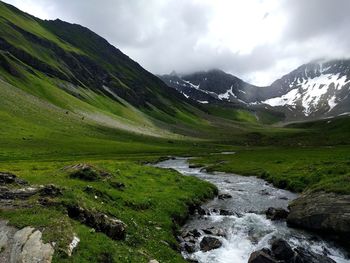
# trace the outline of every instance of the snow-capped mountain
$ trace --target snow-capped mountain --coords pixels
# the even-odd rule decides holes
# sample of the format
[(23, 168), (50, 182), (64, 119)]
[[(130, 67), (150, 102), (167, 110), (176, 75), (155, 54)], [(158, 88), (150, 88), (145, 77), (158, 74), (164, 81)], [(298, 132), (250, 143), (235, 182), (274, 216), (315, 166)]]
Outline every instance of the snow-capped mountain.
[(274, 107), (278, 107), (285, 110), (287, 109), (286, 113), (290, 119), (300, 119), (300, 115), (306, 118), (316, 118), (334, 116), (350, 111), (350, 60), (335, 60), (326, 62), (316, 62), (303, 65), (273, 83), (269, 88), (275, 95), (260, 102)]
[(251, 85), (236, 77), (219, 70), (211, 70), (180, 76), (173, 72), (172, 74), (160, 76), (161, 79), (168, 85), (176, 89), (186, 97), (189, 97), (201, 103), (209, 103), (228, 102), (242, 104), (247, 104), (247, 102), (256, 101), (254, 100), (258, 87)]
[(350, 60), (331, 60), (333, 61), (314, 62), (303, 65), (288, 74), (277, 80), (267, 87), (259, 87), (251, 85), (236, 77), (219, 70), (213, 70), (180, 76), (174, 73), (169, 75), (161, 76), (161, 78), (165, 83), (179, 91), (186, 97), (202, 103), (218, 103), (223, 102), (238, 103), (250, 108), (259, 107), (266, 107), (278, 110), (285, 114), (287, 120), (293, 120), (316, 119), (340, 115), (350, 112)]

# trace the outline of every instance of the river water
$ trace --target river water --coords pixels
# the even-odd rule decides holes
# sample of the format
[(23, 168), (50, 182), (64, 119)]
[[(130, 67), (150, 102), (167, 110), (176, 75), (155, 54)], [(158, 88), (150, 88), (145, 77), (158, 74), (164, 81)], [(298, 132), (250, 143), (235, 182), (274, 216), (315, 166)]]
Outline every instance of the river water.
[[(265, 212), (269, 207), (282, 208), (287, 208), (289, 202), (298, 196), (293, 193), (285, 190), (277, 189), (263, 180), (255, 177), (240, 176), (235, 174), (221, 173), (209, 173), (199, 168), (189, 168), (188, 158), (177, 158), (159, 163), (155, 166), (163, 168), (171, 168), (176, 170), (184, 175), (197, 177), (210, 182), (217, 186), (219, 190), (219, 194), (226, 193), (232, 196), (232, 198), (221, 200), (217, 198), (202, 206), (212, 212), (207, 216), (193, 216), (186, 224), (183, 228), (183, 231), (197, 229), (207, 229), (213, 227), (216, 229), (220, 229), (225, 232), (226, 236), (218, 238), (223, 242), (222, 247), (206, 252), (199, 251), (199, 243), (203, 236), (198, 239), (196, 252), (191, 254), (183, 252), (184, 258), (195, 260), (201, 263), (247, 263), (251, 253), (265, 247), (269, 247), (269, 241), (273, 238), (282, 238), (288, 242), (292, 247), (300, 246), (311, 250), (316, 253), (326, 255), (339, 263), (350, 262), (350, 260), (345, 258), (344, 253), (341, 249), (336, 247), (332, 242), (324, 240), (319, 237), (304, 231), (289, 228), (284, 221), (273, 221), (266, 219)], [(235, 213), (235, 215), (225, 216), (219, 215), (218, 210), (224, 209)]]

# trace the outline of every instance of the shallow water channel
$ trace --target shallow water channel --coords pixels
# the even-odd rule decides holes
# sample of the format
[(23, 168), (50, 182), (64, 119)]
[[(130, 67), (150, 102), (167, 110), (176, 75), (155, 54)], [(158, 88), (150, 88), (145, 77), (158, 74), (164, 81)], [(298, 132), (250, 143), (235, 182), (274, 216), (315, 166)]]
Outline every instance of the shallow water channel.
[[(339, 263), (350, 262), (350, 260), (345, 258), (343, 251), (335, 246), (332, 242), (323, 239), (307, 232), (287, 227), (287, 224), (283, 221), (273, 221), (266, 219), (265, 212), (269, 207), (281, 208), (287, 208), (289, 202), (298, 197), (294, 193), (276, 188), (262, 179), (225, 173), (209, 173), (200, 168), (189, 168), (188, 158), (175, 158), (177, 159), (167, 160), (156, 164), (157, 167), (174, 169), (187, 176), (194, 176), (210, 182), (217, 186), (220, 194), (227, 193), (233, 197), (222, 200), (216, 198), (201, 207), (210, 210), (210, 215), (204, 216), (193, 216), (186, 224), (182, 230), (205, 229), (213, 227), (221, 230), (225, 232), (225, 237), (218, 237), (224, 243), (220, 248), (204, 252), (200, 251), (199, 247), (199, 243), (203, 236), (199, 238), (197, 246), (196, 252), (189, 254), (183, 251), (183, 256), (188, 259), (192, 259), (202, 263), (247, 263), (251, 253), (264, 247), (269, 247), (269, 241), (273, 238), (282, 238), (288, 242), (291, 246), (299, 246), (307, 248), (319, 254), (325, 254), (334, 260)], [(218, 213), (222, 209), (233, 212), (236, 215), (223, 216)]]

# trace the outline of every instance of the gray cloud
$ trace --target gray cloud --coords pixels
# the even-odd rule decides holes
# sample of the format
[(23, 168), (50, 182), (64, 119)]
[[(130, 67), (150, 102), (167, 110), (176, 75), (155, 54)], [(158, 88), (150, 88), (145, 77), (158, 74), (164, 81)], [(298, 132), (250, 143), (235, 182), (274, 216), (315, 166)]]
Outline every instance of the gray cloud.
[[(258, 84), (268, 84), (300, 64), (322, 57), (347, 57), (350, 53), (350, 17), (348, 13), (350, 6), (350, 0), (282, 0), (270, 8), (271, 0), (221, 0), (215, 1), (205, 0), (107, 0), (5, 0), (41, 17), (57, 18), (84, 25), (106, 38), (110, 42), (155, 74), (167, 73), (171, 71), (186, 72), (219, 68), (237, 75)], [(264, 33), (260, 32), (259, 25), (267, 22)], [(247, 4), (251, 4), (245, 9), (240, 7)], [(252, 46), (244, 52), (246, 46)]]

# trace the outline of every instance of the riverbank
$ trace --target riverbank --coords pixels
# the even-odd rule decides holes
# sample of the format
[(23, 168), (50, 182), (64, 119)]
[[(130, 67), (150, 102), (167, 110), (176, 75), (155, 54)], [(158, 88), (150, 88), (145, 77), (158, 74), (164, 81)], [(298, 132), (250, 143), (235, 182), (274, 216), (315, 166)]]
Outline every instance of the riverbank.
[(237, 149), (235, 154), (223, 155), (204, 155), (190, 160), (191, 165), (206, 167), (207, 171), (216, 171), (241, 174), (250, 176), (253, 175), (264, 179), (274, 184), (276, 187), (290, 190), (296, 192), (301, 192), (306, 190), (332, 192), (342, 194), (350, 194), (350, 154), (350, 146), (330, 146), (328, 147), (295, 147), (291, 148), (263, 147), (249, 147)]
[[(9, 224), (18, 230), (30, 226), (41, 231), (44, 244), (54, 244), (53, 262), (138, 262), (147, 263), (153, 259), (163, 262), (186, 262), (178, 252), (178, 243), (173, 232), (179, 227), (177, 223), (185, 221), (189, 213), (189, 208), (213, 198), (217, 192), (216, 187), (209, 183), (193, 177), (186, 177), (173, 170), (166, 170), (138, 164), (141, 160), (135, 162), (131, 161), (101, 160), (86, 161), (80, 160), (79, 162), (69, 161), (64, 161), (1, 163), (0, 170), (15, 175), (17, 179), (7, 175), (6, 180), (1, 181), (0, 219), (9, 220)], [(118, 235), (118, 224), (126, 227), (125, 234)], [(70, 256), (69, 247), (72, 242), (76, 243), (80, 239)], [(51, 185), (56, 187), (43, 187)], [(143, 160), (153, 159), (148, 157)]]
[[(319, 258), (326, 262), (350, 262), (339, 248), (328, 240), (324, 239), (317, 235), (287, 227), (285, 221), (271, 221), (265, 215), (265, 211), (270, 207), (286, 209), (289, 203), (297, 198), (297, 195), (285, 190), (278, 189), (258, 178), (225, 173), (208, 173), (200, 168), (190, 167), (186, 158), (177, 158), (156, 164), (160, 167), (175, 169), (185, 175), (194, 176), (215, 184), (219, 189), (219, 196), (201, 207), (197, 212), (186, 224), (179, 239), (183, 250), (183, 254), (186, 258), (203, 263), (226, 262), (246, 263), (253, 252), (259, 250), (270, 247), (274, 240), (279, 239), (286, 240), (298, 253), (298, 257), (309, 257), (306, 262), (319, 262)], [(306, 250), (299, 250), (303, 247), (309, 248)]]

